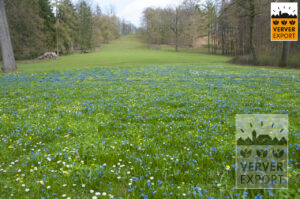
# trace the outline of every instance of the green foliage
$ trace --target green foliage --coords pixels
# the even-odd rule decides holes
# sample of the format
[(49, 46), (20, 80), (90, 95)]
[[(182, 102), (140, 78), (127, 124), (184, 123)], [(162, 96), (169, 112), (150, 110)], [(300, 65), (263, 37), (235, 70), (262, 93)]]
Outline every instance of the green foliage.
[[(92, 13), (91, 7), (84, 0), (80, 1), (75, 7), (71, 0), (59, 0), (51, 2), (50, 0), (5, 0), (8, 19), (13, 47), (16, 59), (32, 59), (48, 51), (53, 51), (57, 49), (60, 54), (69, 54), (76, 50), (80, 49), (85, 52), (95, 47), (99, 46), (103, 43), (107, 43), (112, 40), (117, 39), (120, 35), (120, 20), (115, 16), (103, 15), (99, 7), (96, 9), (96, 13)], [(56, 12), (56, 17), (54, 14), (54, 8)]]
[(57, 41), (60, 54), (61, 53), (69, 53), (74, 49), (74, 45), (77, 38), (78, 40), (77, 30), (78, 32), (77, 28), (76, 30), (78, 22), (77, 19), (76, 10), (74, 6), (70, 0), (63, 0), (56, 6), (58, 7), (57, 14), (57, 20), (56, 24), (57, 32)]
[(86, 50), (91, 49), (92, 45), (93, 24), (92, 21), (92, 13), (91, 9), (84, 0), (79, 3), (78, 14), (79, 39), (78, 37), (81, 50)]
[(49, 0), (39, 0), (40, 16), (43, 20), (44, 26), (43, 31), (47, 36), (47, 47), (49, 50), (53, 50), (55, 47), (56, 36), (55, 27), (56, 19), (52, 11), (52, 9), (51, 4)]
[(144, 36), (148, 42), (149, 47), (152, 48), (151, 45), (154, 44), (158, 45), (163, 44), (170, 44), (174, 45), (176, 50), (179, 47), (191, 47), (195, 41), (199, 38), (201, 33), (204, 29), (202, 27), (203, 21), (206, 18), (202, 18), (200, 14), (196, 8), (196, 1), (185, 1), (175, 8), (145, 8), (143, 15), (143, 20), (145, 25)]
[(279, 65), (279, 59), (280, 59), (279, 57), (275, 58), (272, 56), (263, 56), (259, 58), (259, 64), (264, 65), (274, 65), (272, 66), (276, 65)]
[(299, 55), (297, 56), (291, 56), (289, 63), (289, 66), (294, 67), (296, 67), (300, 68), (300, 56)]
[(118, 18), (114, 16), (102, 15), (97, 15), (95, 16), (94, 17), (94, 32), (93, 36), (95, 40), (96, 40), (95, 45), (99, 45), (105, 43), (107, 43), (120, 37), (120, 24)]
[(18, 59), (33, 58), (43, 53), (47, 48), (47, 36), (44, 32), (44, 27), (43, 20), (40, 16), (39, 4), (38, 0), (12, 0), (8, 1), (5, 1), (6, 5), (7, 15), (10, 31), (14, 52), (16, 58)]

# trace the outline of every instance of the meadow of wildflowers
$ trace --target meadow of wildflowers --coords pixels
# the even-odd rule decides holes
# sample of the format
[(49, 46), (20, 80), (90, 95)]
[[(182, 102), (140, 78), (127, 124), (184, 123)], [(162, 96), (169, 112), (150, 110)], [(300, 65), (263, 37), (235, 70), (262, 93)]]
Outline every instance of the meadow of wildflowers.
[[(238, 67), (219, 65), (209, 66), (178, 66), (104, 67), (93, 70), (86, 70), (67, 72), (0, 74), (0, 198), (219, 198), (296, 198), (300, 196), (299, 163), (300, 118), (299, 113), (299, 72), (273, 69)], [(235, 114), (289, 114), (289, 190), (235, 190)]]

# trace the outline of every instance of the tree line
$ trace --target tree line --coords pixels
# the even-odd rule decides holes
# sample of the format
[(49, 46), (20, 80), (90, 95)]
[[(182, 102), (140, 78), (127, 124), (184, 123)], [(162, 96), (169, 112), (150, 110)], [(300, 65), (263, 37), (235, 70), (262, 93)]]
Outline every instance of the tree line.
[(126, 29), (128, 35), (134, 28), (132, 25), (122, 21), (113, 14), (104, 14), (98, 5), (94, 10), (86, 0), (80, 0), (77, 4), (73, 4), (71, 0), (57, 0), (53, 1), (47, 0), (4, 0), (11, 39), (15, 57), (17, 59), (31, 59), (37, 57), (45, 52), (54, 51), (60, 54), (67, 54), (71, 53), (75, 50), (79, 50), (82, 52), (86, 52), (102, 44), (118, 38), (121, 33), (121, 27), (126, 27), (130, 25), (131, 29)]
[[(271, 0), (186, 0), (177, 7), (163, 9), (159, 8), (148, 8), (144, 10), (143, 17), (144, 27), (142, 32), (144, 39), (148, 42), (149, 48), (160, 48), (160, 44), (166, 44), (173, 45), (176, 52), (180, 48), (192, 47), (195, 42), (201, 38), (206, 40), (207, 53), (229, 55), (234, 57), (233, 61), (240, 63), (251, 64), (288, 66), (300, 66), (300, 42), (271, 42), (270, 13)], [(288, 0), (283, 2), (297, 2), (296, 0)], [(299, 0), (298, 1), (298, 7), (300, 6)]]

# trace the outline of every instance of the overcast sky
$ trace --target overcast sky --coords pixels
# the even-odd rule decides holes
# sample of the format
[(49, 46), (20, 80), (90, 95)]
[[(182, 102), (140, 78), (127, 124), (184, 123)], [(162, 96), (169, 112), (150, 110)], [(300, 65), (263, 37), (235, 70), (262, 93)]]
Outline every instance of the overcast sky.
[[(142, 20), (142, 13), (145, 8), (150, 7), (170, 7), (175, 6), (181, 3), (184, 0), (88, 0), (86, 1), (90, 3), (90, 5), (94, 7), (98, 4), (101, 8), (104, 13), (108, 13), (110, 9), (110, 7), (113, 7), (117, 16), (121, 18), (131, 22), (135, 25), (137, 26), (141, 26)], [(79, 0), (73, 0), (73, 2), (77, 2)]]

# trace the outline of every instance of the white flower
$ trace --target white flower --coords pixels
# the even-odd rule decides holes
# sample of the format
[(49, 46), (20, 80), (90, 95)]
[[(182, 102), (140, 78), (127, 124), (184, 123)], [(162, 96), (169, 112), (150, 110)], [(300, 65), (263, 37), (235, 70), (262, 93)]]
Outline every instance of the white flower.
[(63, 194), (62, 197), (66, 197), (66, 194)]
[(82, 184), (83, 189), (85, 186), (85, 184)]
[(90, 190), (91, 195), (93, 192), (94, 194), (94, 190)]
[(27, 188), (26, 187), (25, 192), (29, 192), (30, 190), (31, 189)]
[(155, 177), (150, 177), (150, 180), (153, 180), (154, 178)]
[(220, 185), (222, 184), (217, 184), (218, 187), (222, 186)]
[(52, 186), (47, 186), (47, 189), (50, 189), (51, 187)]
[(186, 194), (185, 193), (182, 194), (185, 198)]
[(22, 184), (22, 187), (25, 187), (25, 184)]
[(96, 192), (95, 194), (96, 196), (100, 196), (102, 194), (100, 192)]
[(106, 196), (106, 192), (103, 192), (102, 195), (105, 196)]
[(121, 176), (118, 176), (117, 179), (120, 180), (121, 178)]
[(93, 196), (92, 199), (97, 199), (97, 196)]
[(64, 184), (61, 186), (65, 187), (68, 185)]
[(71, 197), (67, 197), (67, 199), (71, 199)]
[(130, 171), (128, 171), (127, 173), (129, 176), (130, 172)]

